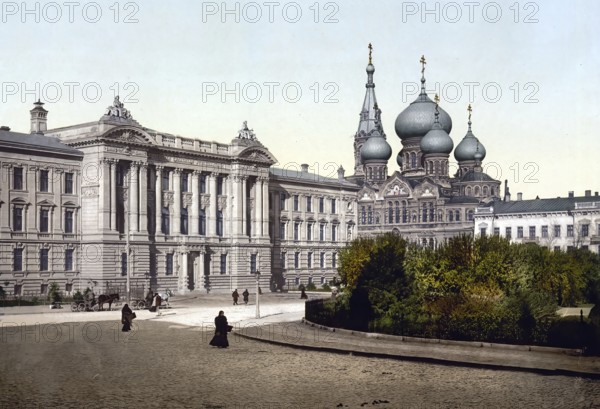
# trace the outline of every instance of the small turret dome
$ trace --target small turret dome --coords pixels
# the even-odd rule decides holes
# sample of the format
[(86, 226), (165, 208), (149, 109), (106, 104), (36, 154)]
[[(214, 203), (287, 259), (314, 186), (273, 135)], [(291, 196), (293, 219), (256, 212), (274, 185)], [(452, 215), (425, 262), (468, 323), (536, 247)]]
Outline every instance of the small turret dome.
[(420, 146), (421, 149), (424, 154), (449, 154), (452, 150), (454, 146), (452, 140), (446, 131), (444, 130), (439, 122), (435, 122), (432, 129), (421, 139)]
[(361, 150), (361, 158), (363, 162), (374, 161), (388, 161), (392, 154), (392, 150), (390, 146), (384, 138), (383, 138), (378, 130), (375, 130), (372, 135), (364, 144)]

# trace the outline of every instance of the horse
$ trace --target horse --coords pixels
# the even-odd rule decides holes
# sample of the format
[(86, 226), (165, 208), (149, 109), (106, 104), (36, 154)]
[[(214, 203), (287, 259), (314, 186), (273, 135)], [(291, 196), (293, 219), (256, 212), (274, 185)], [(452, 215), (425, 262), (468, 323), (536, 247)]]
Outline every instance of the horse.
[(119, 294), (114, 293), (116, 294), (108, 294), (110, 295), (103, 294), (98, 296), (98, 299), (99, 309), (103, 311), (103, 307), (104, 303), (108, 303), (109, 305), (109, 310), (110, 312), (113, 301), (118, 300), (119, 300)]

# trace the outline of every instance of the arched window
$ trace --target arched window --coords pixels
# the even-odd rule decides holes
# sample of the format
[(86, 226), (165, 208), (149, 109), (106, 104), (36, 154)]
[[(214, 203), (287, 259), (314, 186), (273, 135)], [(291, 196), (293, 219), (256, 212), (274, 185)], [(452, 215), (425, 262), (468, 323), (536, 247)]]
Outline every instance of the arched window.
[(406, 201), (403, 201), (402, 204), (402, 223), (407, 223), (408, 219), (408, 216), (407, 205)]
[(388, 202), (388, 223), (393, 223), (393, 206), (392, 202)]
[(368, 206), (367, 209), (367, 224), (372, 224), (373, 220), (372, 206)]
[(455, 218), (457, 222), (461, 220), (460, 213), (461, 212), (457, 210), (455, 213)]
[(427, 204), (423, 204), (422, 209), (422, 222), (427, 222)]
[(396, 201), (395, 204), (395, 222), (398, 223), (400, 222), (400, 209), (399, 202)]
[(488, 192), (489, 190), (487, 185), (483, 187), (483, 194), (484, 196), (488, 196)]
[(415, 153), (413, 152), (410, 153), (410, 158), (411, 168), (416, 168), (417, 166), (417, 158)]
[(449, 222), (453, 222), (454, 220), (454, 213), (453, 211), (449, 211), (448, 214)]
[(467, 219), (468, 221), (472, 221), (473, 220), (473, 216), (474, 214), (473, 210), (469, 210), (467, 213)]
[(466, 189), (466, 196), (471, 196), (472, 194), (472, 190), (470, 186), (469, 185)]
[(475, 186), (474, 190), (475, 196), (479, 196), (480, 194), (480, 188), (479, 186)]
[(361, 224), (366, 224), (366, 211), (365, 206), (361, 206)]
[(429, 220), (432, 222), (434, 222), (434, 210), (433, 203), (429, 203)]

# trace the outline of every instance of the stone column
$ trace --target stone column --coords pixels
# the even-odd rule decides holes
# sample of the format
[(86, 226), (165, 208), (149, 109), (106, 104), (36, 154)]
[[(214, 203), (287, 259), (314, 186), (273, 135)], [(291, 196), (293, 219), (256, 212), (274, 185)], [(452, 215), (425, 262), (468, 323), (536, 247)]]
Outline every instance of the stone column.
[(130, 183), (128, 191), (129, 199), (129, 231), (133, 233), (139, 231), (139, 226), (138, 221), (139, 213), (138, 209), (139, 203), (138, 201), (139, 185), (138, 181), (139, 179), (138, 171), (139, 167), (139, 163), (135, 162), (130, 163), (129, 178)]
[(192, 201), (191, 207), (192, 207), (190, 216), (191, 220), (189, 222), (191, 235), (199, 235), (199, 171), (192, 171), (191, 181)]
[(204, 283), (204, 274), (205, 254), (205, 250), (201, 249), (197, 260), (198, 266), (198, 270), (196, 273), (196, 277), (195, 281), (197, 287), (202, 287), (203, 289)]
[(262, 195), (262, 182), (261, 178), (257, 178), (254, 187), (254, 212), (252, 224), (252, 236), (257, 238), (261, 236), (262, 224), (262, 202), (263, 204)]
[(108, 159), (100, 159), (98, 170), (96, 175), (98, 179), (99, 186), (98, 191), (98, 212), (99, 216), (98, 223), (98, 228), (101, 233), (110, 227), (110, 198), (109, 194), (110, 188), (110, 173)]
[(148, 234), (148, 193), (147, 195), (148, 187), (147, 180), (148, 164), (143, 163), (140, 164), (139, 181), (139, 231), (144, 234)]
[(247, 222), (248, 208), (247, 185), (247, 176), (242, 176), (242, 196), (241, 194), (242, 202), (242, 210), (241, 214), (242, 226), (242, 235), (247, 236), (250, 234), (247, 230)]
[(232, 199), (233, 195), (232, 190), (232, 176), (230, 175), (223, 179), (224, 180), (226, 199), (223, 207), (224, 229), (224, 236), (229, 237), (232, 233)]
[(116, 216), (117, 202), (117, 194), (116, 167), (119, 162), (113, 159), (109, 161), (110, 183), (110, 229), (113, 231), (117, 231), (117, 220)]
[(155, 167), (155, 214), (155, 236), (162, 234), (161, 229), (162, 203), (162, 178), (163, 166), (157, 165)]
[(181, 253), (181, 273), (182, 271), (180, 278), (180, 292), (187, 292), (189, 291), (188, 284), (188, 254), (187, 250), (183, 250)]
[[(262, 237), (269, 238), (269, 197), (268, 178), (262, 178), (262, 195), (263, 199), (262, 208)], [(274, 229), (278, 228), (275, 221), (279, 218), (276, 216), (274, 220)], [(275, 206), (276, 201), (274, 201), (272, 206)], [(278, 212), (273, 214), (278, 215)]]
[(209, 177), (210, 195), (209, 207), (209, 211), (210, 217), (209, 216), (210, 224), (210, 229), (207, 233), (207, 236), (216, 236), (217, 212), (218, 208), (217, 203), (217, 181), (218, 173), (211, 173)]
[(181, 213), (181, 175), (182, 169), (178, 168), (173, 171), (173, 189), (174, 193), (173, 208), (173, 222), (171, 227), (172, 235), (176, 236), (180, 235)]

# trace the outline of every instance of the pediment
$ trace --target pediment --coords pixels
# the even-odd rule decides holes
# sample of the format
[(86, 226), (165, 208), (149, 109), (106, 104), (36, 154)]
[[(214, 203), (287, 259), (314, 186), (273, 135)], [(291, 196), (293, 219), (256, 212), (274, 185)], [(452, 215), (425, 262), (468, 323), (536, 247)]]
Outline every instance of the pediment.
[(36, 204), (39, 206), (54, 206), (54, 203), (46, 199), (40, 201)]
[(277, 162), (275, 158), (267, 149), (257, 146), (250, 146), (239, 153), (238, 156), (241, 159), (247, 159), (251, 161), (260, 162), (271, 165)]
[(156, 145), (156, 141), (154, 137), (149, 134), (141, 129), (131, 126), (119, 126), (111, 129), (101, 136), (103, 138), (110, 139), (127, 143), (131, 143)]
[(376, 196), (375, 192), (371, 189), (367, 187), (365, 187), (359, 191), (358, 196), (358, 200), (361, 201), (371, 201), (375, 200)]
[(439, 198), (439, 189), (437, 185), (428, 181), (425, 181), (414, 189), (414, 193), (415, 197), (426, 198)]

